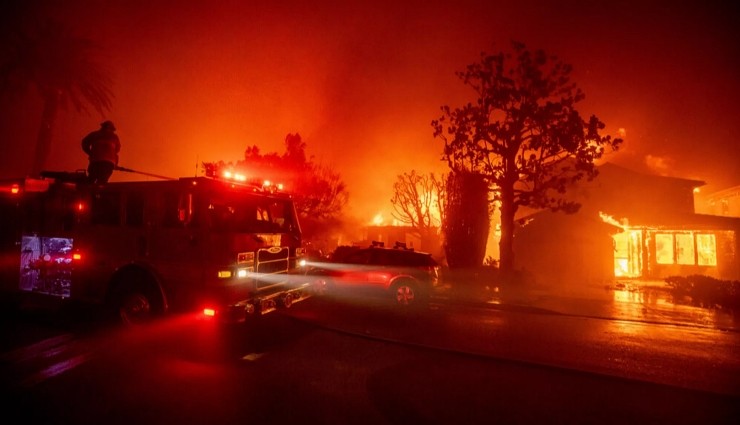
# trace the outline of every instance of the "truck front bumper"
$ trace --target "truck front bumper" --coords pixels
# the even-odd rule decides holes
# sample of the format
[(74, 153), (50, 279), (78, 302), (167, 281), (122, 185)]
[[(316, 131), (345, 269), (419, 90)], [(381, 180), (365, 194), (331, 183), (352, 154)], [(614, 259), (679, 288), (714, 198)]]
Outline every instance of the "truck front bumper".
[(241, 323), (253, 318), (268, 314), (279, 309), (288, 309), (294, 304), (305, 300), (317, 293), (317, 289), (313, 283), (304, 283), (300, 285), (296, 285), (264, 288), (248, 294), (247, 297), (235, 302), (218, 302), (205, 305), (204, 314), (214, 317), (221, 322), (228, 323)]

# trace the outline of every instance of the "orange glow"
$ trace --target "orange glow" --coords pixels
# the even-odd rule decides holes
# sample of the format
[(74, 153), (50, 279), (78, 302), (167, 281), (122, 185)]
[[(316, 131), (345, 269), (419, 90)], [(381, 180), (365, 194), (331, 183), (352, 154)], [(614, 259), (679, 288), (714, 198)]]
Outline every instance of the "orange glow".
[(11, 188), (11, 192), (12, 194), (16, 194), (20, 193), (20, 187), (16, 184), (14, 184)]
[(81, 212), (85, 210), (85, 204), (81, 202), (80, 201), (77, 205), (77, 211), (80, 212)]
[[(728, 19), (713, 20), (729, 6), (702, 4), (702, 12), (689, 15), (689, 25), (680, 25), (690, 7), (661, 8), (661, 2), (640, 2), (639, 11), (623, 7), (620, 1), (598, 6), (607, 25), (567, 3), (543, 9), (573, 19), (615, 63), (630, 63), (629, 76), (577, 47), (578, 34), (567, 32), (544, 39), (541, 33), (554, 34), (560, 31), (550, 13), (531, 13), (523, 2), (476, 2), (476, 7), (458, 8), (451, 2), (432, 2), (426, 7), (382, 7), (380, 2), (352, 2), (336, 8), (333, 2), (287, 2), (261, 2), (258, 8), (250, 2), (218, 2), (195, 2), (192, 7), (171, 7), (169, 2), (106, 2), (104, 7), (82, 7), (80, 1), (58, 13), (73, 27), (87, 22), (96, 44), (116, 52), (113, 63), (103, 64), (115, 71), (115, 119), (122, 140), (121, 165), (165, 175), (191, 176), (194, 163), (242, 160), (245, 148), (254, 144), (264, 153), (282, 153), (285, 134), (300, 131), (308, 147), (306, 154), (337, 169), (352, 196), (347, 210), (366, 221), (382, 201), (387, 208), (395, 176), (408, 169), (448, 171), (439, 157), (441, 140), (432, 137), (429, 121), (438, 118), (440, 105), (456, 107), (470, 100), (472, 95), (453, 73), (478, 60), (479, 51), (494, 53), (509, 46), (502, 34), (515, 34), (532, 49), (540, 48), (569, 62), (575, 69), (574, 81), (586, 92), (588, 107), (621, 137), (633, 136), (614, 156), (640, 166), (645, 152), (658, 151), (680, 158), (672, 175), (694, 175), (712, 184), (736, 181), (733, 167), (724, 172), (710, 156), (736, 158), (740, 144), (727, 142), (727, 135), (736, 131), (715, 124), (720, 121), (736, 127), (737, 104), (732, 102), (732, 90), (721, 90), (735, 82), (734, 68), (725, 61), (736, 49)], [(16, 140), (0, 157), (9, 176), (22, 176), (35, 140), (35, 117), (24, 108), (10, 106), (1, 132), (5, 140)], [(72, 114), (59, 130), (61, 140), (77, 140), (99, 124), (85, 114)], [(86, 163), (78, 149), (55, 149), (53, 169), (72, 170)], [(691, 109), (690, 119), (676, 120), (695, 96), (704, 107)], [(700, 59), (676, 68), (682, 50), (689, 50)], [(638, 108), (625, 93), (650, 93)], [(717, 75), (705, 82), (691, 78), (704, 68)], [(664, 76), (666, 84), (650, 84), (655, 77), (635, 78), (644, 75)], [(635, 49), (634, 34), (640, 34), (646, 48)], [(645, 110), (666, 126), (651, 126)], [(608, 30), (616, 24), (629, 29), (616, 34)], [(114, 173), (113, 179), (139, 178), (130, 174)], [(666, 50), (665, 55), (649, 55), (656, 46)], [(644, 16), (661, 16), (660, 22), (646, 22)], [(347, 49), (346, 39), (357, 43), (358, 49)], [(142, 71), (130, 73), (119, 61)], [(164, 110), (168, 119), (152, 123)], [(360, 134), (365, 142), (348, 144)], [(295, 63), (301, 63), (301, 72), (295, 72)], [(685, 151), (695, 156), (683, 160)], [(412, 36), (429, 31), (428, 37)], [(683, 28), (675, 32), (663, 28)]]
[(697, 250), (697, 263), (701, 266), (717, 266), (716, 238), (714, 234), (696, 234)]
[[(619, 228), (623, 231), (612, 235), (614, 246), (614, 277), (641, 277), (643, 272), (643, 256), (647, 251), (656, 264), (661, 265), (710, 266), (717, 267), (717, 241), (714, 233), (701, 233), (693, 231), (633, 227), (629, 226), (626, 219), (619, 221), (607, 214), (599, 211), (599, 216), (604, 222)], [(648, 245), (647, 240), (652, 240), (652, 249)]]
[(210, 317), (214, 317), (216, 313), (215, 309), (207, 308), (206, 307), (203, 311), (203, 314), (206, 316)]
[(638, 230), (626, 230), (623, 232), (613, 235), (614, 247), (614, 276), (619, 277), (640, 277), (642, 273), (642, 233)]
[(81, 260), (82, 258), (81, 254), (79, 253), (75, 253), (72, 255), (72, 259), (78, 261), (76, 260)]

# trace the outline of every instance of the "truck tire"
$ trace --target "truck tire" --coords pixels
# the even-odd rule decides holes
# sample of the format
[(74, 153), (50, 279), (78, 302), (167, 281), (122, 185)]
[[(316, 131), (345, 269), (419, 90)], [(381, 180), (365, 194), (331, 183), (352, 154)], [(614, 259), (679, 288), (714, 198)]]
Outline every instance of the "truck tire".
[(121, 323), (125, 325), (138, 325), (148, 323), (153, 317), (152, 306), (152, 302), (146, 294), (136, 290), (123, 292), (120, 296), (117, 305), (117, 310)]
[(113, 291), (112, 304), (116, 318), (121, 324), (128, 326), (133, 326), (145, 324), (150, 322), (155, 318), (163, 313), (163, 303), (156, 284), (153, 278), (145, 272), (141, 271), (131, 271), (122, 274), (115, 279)]

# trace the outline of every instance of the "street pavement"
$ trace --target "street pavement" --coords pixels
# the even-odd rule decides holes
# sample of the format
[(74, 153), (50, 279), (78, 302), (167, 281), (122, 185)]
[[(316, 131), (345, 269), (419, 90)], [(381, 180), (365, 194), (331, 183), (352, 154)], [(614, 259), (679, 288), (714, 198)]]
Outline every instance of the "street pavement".
[(566, 285), (562, 287), (539, 285), (528, 283), (503, 287), (482, 283), (448, 282), (438, 289), (433, 297), (433, 301), (474, 305), (493, 309), (530, 311), (546, 314), (557, 314), (595, 318), (707, 328), (733, 332), (740, 332), (740, 313), (727, 310), (703, 308), (691, 305), (685, 300), (675, 300), (662, 282), (622, 281), (608, 285)]

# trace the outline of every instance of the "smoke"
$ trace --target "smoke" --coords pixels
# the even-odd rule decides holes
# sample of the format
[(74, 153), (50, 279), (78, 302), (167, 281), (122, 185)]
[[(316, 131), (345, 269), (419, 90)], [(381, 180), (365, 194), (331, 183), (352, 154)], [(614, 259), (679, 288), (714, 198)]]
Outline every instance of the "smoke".
[(674, 168), (675, 161), (671, 158), (647, 154), (644, 159), (645, 164), (649, 169), (652, 173), (664, 176), (670, 176)]
[[(737, 168), (722, 170), (715, 158), (737, 158), (740, 144), (732, 143), (739, 130), (737, 45), (728, 34), (736, 28), (723, 8), (690, 0), (690, 6), (629, 2), (606, 3), (583, 8), (581, 2), (508, 2), (374, 1), (179, 2), (128, 0), (69, 0), (60, 9), (68, 23), (98, 37), (98, 44), (108, 47), (114, 78), (114, 107), (109, 117), (117, 124), (122, 142), (121, 165), (162, 175), (190, 176), (199, 161), (240, 161), (247, 146), (258, 145), (262, 152), (282, 152), (285, 134), (300, 133), (306, 142), (309, 156), (340, 173), (350, 192), (349, 208), (365, 223), (380, 211), (388, 218), (395, 176), (413, 169), (423, 173), (446, 171), (440, 159), (441, 143), (433, 138), (430, 121), (440, 116), (440, 105), (460, 106), (473, 98), (454, 74), (478, 59), (479, 53), (507, 46), (511, 38), (556, 55), (574, 66), (576, 81), (586, 92), (589, 108), (582, 115), (595, 114), (624, 138), (628, 127), (631, 135), (620, 150), (632, 165), (682, 177), (739, 179)], [(33, 145), (41, 110), (9, 104), (0, 120), (0, 135), (3, 145), (3, 171), (25, 163)], [(79, 148), (79, 140), (102, 121), (98, 116), (77, 116), (72, 111), (61, 114), (52, 155), (59, 169), (85, 168), (86, 160)]]

